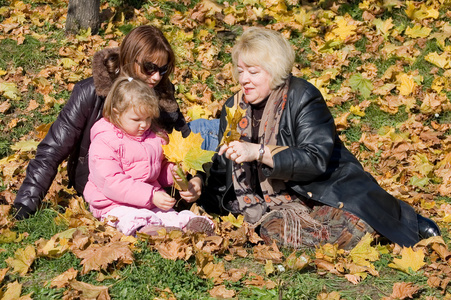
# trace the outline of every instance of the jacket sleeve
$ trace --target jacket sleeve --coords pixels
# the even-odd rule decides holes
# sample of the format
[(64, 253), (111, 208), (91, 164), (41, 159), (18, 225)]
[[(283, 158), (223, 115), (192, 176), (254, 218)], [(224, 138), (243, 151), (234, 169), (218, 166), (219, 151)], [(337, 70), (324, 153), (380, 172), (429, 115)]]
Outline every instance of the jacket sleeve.
[(285, 111), (288, 117), (284, 119), (282, 115), (279, 131), (278, 145), (283, 147), (272, 147), (272, 154), (274, 165), (272, 169), (266, 166), (263, 167), (264, 176), (288, 181), (307, 182), (314, 180), (326, 172), (332, 155), (334, 150), (336, 131), (333, 118), (320, 92), (312, 85), (305, 81), (295, 83), (290, 89), (286, 106)]
[[(142, 208), (147, 208), (149, 209), (154, 207), (152, 200), (154, 192), (160, 190), (151, 184), (135, 180), (129, 175), (125, 174), (123, 169), (118, 151), (114, 149), (107, 141), (100, 137), (96, 137), (91, 142), (89, 153), (89, 166), (90, 172), (89, 179), (105, 197), (116, 202)], [(91, 205), (95, 206), (95, 203)]]
[(14, 205), (17, 209), (21, 208), (31, 214), (35, 212), (46, 194), (56, 175), (59, 166), (77, 146), (80, 137), (83, 131), (90, 112), (90, 105), (92, 106), (96, 98), (95, 90), (91, 78), (76, 84), (69, 100), (60, 113), (55, 121), (50, 128), (46, 136), (38, 146), (35, 158), (30, 161), (26, 171), (26, 176), (15, 198)]

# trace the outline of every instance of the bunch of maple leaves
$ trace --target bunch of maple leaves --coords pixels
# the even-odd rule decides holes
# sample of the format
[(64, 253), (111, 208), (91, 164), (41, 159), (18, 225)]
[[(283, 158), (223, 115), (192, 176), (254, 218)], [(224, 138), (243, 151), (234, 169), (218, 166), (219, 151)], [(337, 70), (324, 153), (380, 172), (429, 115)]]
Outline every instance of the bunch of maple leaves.
[[(133, 26), (150, 23), (163, 29), (175, 51), (178, 61), (173, 78), (182, 109), (188, 119), (217, 117), (224, 100), (240, 89), (233, 80), (231, 63), (224, 64), (219, 57), (220, 52), (231, 53), (227, 35), (235, 36), (229, 28), (250, 26), (269, 19), (273, 20), (267, 27), (281, 32), (289, 39), (299, 33), (310, 39), (309, 69), (297, 63), (293, 69), (294, 75), (308, 78), (321, 91), (330, 108), (351, 102), (349, 111), (337, 115), (335, 121), (340, 132), (358, 124), (363, 134), (359, 141), (350, 143), (341, 135), (346, 144), (384, 188), (396, 197), (409, 203), (423, 214), (432, 215), (444, 231), (448, 230), (451, 219), (451, 204), (438, 199), (451, 195), (451, 125), (440, 121), (440, 116), (451, 110), (451, 105), (447, 95), (451, 90), (451, 50), (446, 42), (451, 37), (450, 12), (442, 9), (449, 6), (448, 1), (431, 1), (425, 2), (363, 0), (358, 7), (364, 12), (359, 20), (348, 15), (341, 15), (339, 1), (325, 9), (299, 5), (293, 0), (245, 1), (240, 5), (203, 0), (187, 11), (173, 11), (169, 22), (165, 21), (159, 2), (133, 12), (133, 18), (126, 20), (123, 13), (105, 3), (101, 8), (109, 18), (102, 25), (103, 37), (85, 32), (75, 36), (68, 36), (59, 51), (59, 59), (38, 72), (30, 72), (21, 68), (0, 69), (0, 113), (7, 116), (1, 121), (7, 130), (12, 130), (28, 120), (22, 116), (37, 111), (44, 113), (66, 100), (54, 96), (65, 90), (71, 91), (75, 82), (91, 76), (91, 58), (98, 50), (119, 45), (124, 34), (117, 28), (129, 24)], [(115, 278), (115, 270), (133, 262), (138, 240), (144, 240), (164, 258), (173, 260), (195, 258), (198, 276), (213, 280), (215, 286), (209, 293), (215, 297), (232, 298), (235, 292), (226, 288), (224, 281), (236, 282), (246, 277), (245, 285), (275, 288), (277, 283), (245, 269), (226, 270), (223, 263), (214, 263), (214, 255), (230, 261), (237, 257), (252, 257), (263, 264), (266, 275), (278, 272), (276, 265), (297, 271), (314, 264), (318, 273), (332, 273), (356, 284), (369, 276), (380, 276), (373, 264), (383, 253), (392, 255), (391, 267), (407, 273), (422, 270), (429, 286), (440, 289), (445, 298), (451, 276), (451, 254), (442, 238), (436, 237), (421, 242), (412, 248), (402, 248), (396, 245), (376, 246), (368, 235), (351, 251), (338, 250), (334, 245), (327, 244), (317, 248), (313, 257), (299, 251), (285, 257), (276, 245), (264, 245), (256, 233), (239, 217), (228, 216), (214, 219), (217, 235), (212, 237), (178, 232), (160, 232), (160, 236), (126, 236), (92, 217), (82, 200), (66, 187), (66, 168), (64, 163), (45, 199), (55, 205), (66, 201), (62, 192), (69, 198), (66, 210), (54, 222), (67, 224), (69, 229), (54, 236), (19, 249), (7, 260), (8, 268), (0, 270), (1, 299), (31, 299), (31, 295), (21, 296), (21, 283), (3, 281), (9, 271), (23, 275), (32, 271), (32, 264), (37, 257), (58, 257), (69, 251), (82, 260), (82, 274), (97, 272), (99, 282), (105, 279), (105, 273)], [(47, 44), (58, 42), (42, 29), (46, 23), (63, 30), (67, 9), (67, 0), (55, 0), (32, 6), (21, 1), (11, 1), (11, 6), (1, 6), (0, 39), (9, 38), (22, 45), (27, 35)], [(10, 213), (14, 195), (23, 179), (25, 167), (34, 154), (37, 145), (49, 128), (49, 124), (43, 124), (11, 146), (15, 153), (0, 160), (1, 181), (7, 189), (0, 193), (0, 230), (2, 243), (21, 242), (27, 234), (13, 232), (14, 221)], [(94, 286), (77, 280), (78, 271), (70, 269), (52, 280), (49, 285), (66, 289), (65, 300), (88, 295), (93, 299), (109, 299), (108, 286)], [(385, 126), (375, 133), (359, 123), (372, 103), (391, 115), (403, 108), (409, 117), (395, 128)], [(430, 52), (423, 59), (434, 66), (430, 72), (434, 79), (429, 90), (422, 89), (424, 79), (417, 70), (409, 68), (429, 41), (435, 41), (441, 51)], [(417, 284), (401, 282), (393, 285), (393, 293), (385, 299), (405, 299), (417, 294), (421, 288)], [(43, 96), (43, 102), (31, 98), (23, 111), (11, 111), (12, 104), (23, 100), (23, 95), (32, 87)], [(412, 23), (397, 25), (392, 18), (381, 18), (383, 12), (401, 8)], [(375, 57), (396, 58), (396, 62), (380, 75), (374, 61)], [(368, 41), (365, 53), (358, 51), (354, 43), (364, 38)], [(341, 299), (338, 292), (319, 294), (317, 299)], [(346, 68), (358, 57), (363, 63), (350, 73)], [(226, 91), (220, 96), (205, 82), (213, 78), (218, 90)], [(377, 173), (369, 163), (376, 153), (379, 159)], [(163, 299), (176, 299), (170, 291), (164, 291)], [(343, 79), (340, 88), (331, 89), (337, 78)], [(184, 165), (184, 172), (192, 172), (199, 167)], [(294, 42), (295, 51), (302, 54), (305, 50)], [(38, 51), (47, 51), (45, 45)], [(199, 62), (202, 68), (193, 68)], [(187, 162), (184, 153), (181, 162)]]

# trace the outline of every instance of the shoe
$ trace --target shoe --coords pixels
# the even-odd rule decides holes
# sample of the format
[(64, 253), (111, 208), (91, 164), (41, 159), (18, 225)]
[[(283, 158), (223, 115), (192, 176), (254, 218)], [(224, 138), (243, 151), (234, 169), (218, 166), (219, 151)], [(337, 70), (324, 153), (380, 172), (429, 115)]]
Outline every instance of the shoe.
[(202, 217), (196, 217), (189, 220), (185, 228), (186, 231), (190, 231), (194, 233), (200, 232), (205, 233), (209, 236), (215, 235), (214, 234), (214, 230), (212, 226), (208, 220)]
[(429, 238), (435, 236), (440, 236), (441, 234), (440, 230), (436, 223), (432, 220), (428, 218), (422, 216), (418, 214), (417, 216), (418, 224), (418, 232), (420, 240)]
[(143, 233), (148, 235), (151, 236), (158, 236), (160, 230), (165, 229), (166, 231), (166, 233), (168, 233), (175, 230), (179, 231), (183, 231), (180, 228), (176, 227), (172, 227), (157, 225), (147, 225), (138, 230), (139, 233)]

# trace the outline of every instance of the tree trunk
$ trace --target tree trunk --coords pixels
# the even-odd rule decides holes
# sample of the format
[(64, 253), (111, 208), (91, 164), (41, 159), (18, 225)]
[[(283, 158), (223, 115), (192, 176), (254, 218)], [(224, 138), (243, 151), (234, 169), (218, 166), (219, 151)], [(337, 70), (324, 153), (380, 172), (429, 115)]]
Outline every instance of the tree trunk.
[(82, 29), (87, 30), (85, 29), (91, 28), (91, 33), (95, 35), (98, 31), (100, 24), (100, 0), (69, 0), (69, 4), (68, 8), (66, 24), (66, 33), (78, 33)]

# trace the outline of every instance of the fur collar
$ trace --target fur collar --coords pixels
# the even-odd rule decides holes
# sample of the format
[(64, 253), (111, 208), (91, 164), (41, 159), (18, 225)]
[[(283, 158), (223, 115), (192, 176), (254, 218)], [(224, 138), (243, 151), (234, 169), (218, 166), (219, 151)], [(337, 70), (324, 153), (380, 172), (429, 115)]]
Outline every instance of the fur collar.
[(119, 47), (113, 48), (107, 48), (100, 51), (94, 54), (93, 58), (92, 71), (94, 82), (95, 89), (98, 96), (106, 97), (117, 75), (117, 74), (110, 75), (108, 72), (106, 67), (104, 63), (105, 58), (111, 54), (115, 54), (119, 55)]

